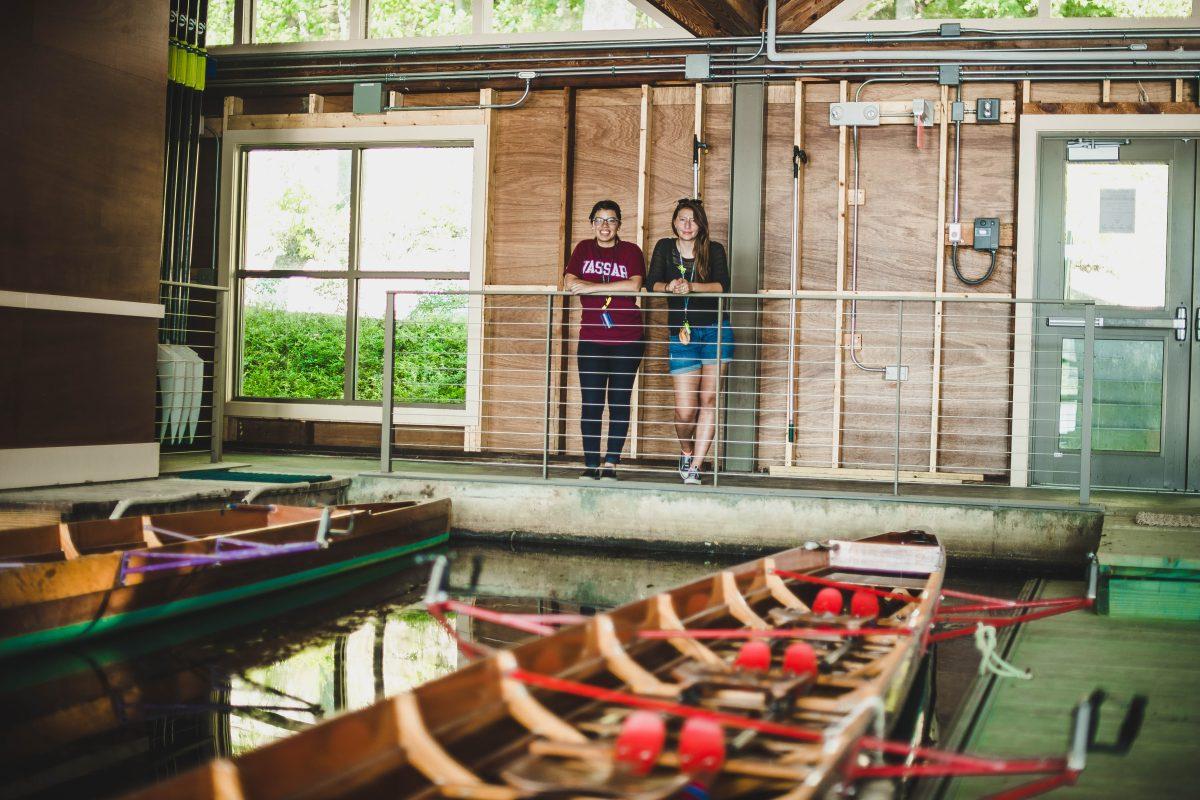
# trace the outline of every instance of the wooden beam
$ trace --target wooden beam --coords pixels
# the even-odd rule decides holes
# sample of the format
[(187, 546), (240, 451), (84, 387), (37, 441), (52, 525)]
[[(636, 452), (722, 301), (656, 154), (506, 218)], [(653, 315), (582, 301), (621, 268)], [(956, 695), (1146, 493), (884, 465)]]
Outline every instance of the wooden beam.
[[(570, 257), (573, 247), (571, 225), (573, 218), (573, 196), (575, 139), (576, 91), (573, 87), (563, 88), (563, 116), (562, 181), (560, 189), (562, 197), (562, 208), (560, 218), (560, 239), (562, 250), (557, 283), (559, 290), (563, 285), (564, 275), (563, 270)], [(566, 448), (569, 359), (570, 319), (571, 298), (563, 297), (560, 302), (560, 317), (558, 343), (559, 353), (557, 374), (557, 444), (555, 448), (560, 455), (565, 453)]]
[(350, 112), (295, 114), (232, 115), (227, 118), (226, 130), (278, 130), (308, 128), (360, 128), (383, 127), (410, 127), (428, 125), (473, 125), (486, 124), (485, 111), (474, 109), (465, 110), (395, 111), (381, 114), (357, 115)]
[[(848, 159), (848, 127), (842, 125), (839, 129), (838, 152), (838, 203), (836, 259), (836, 292), (845, 291), (845, 275), (847, 252), (848, 189), (847, 185)], [(834, 334), (835, 350), (834, 354), (833, 423), (831, 434), (831, 465), (834, 469), (840, 466), (841, 434), (843, 396), (843, 362), (845, 345), (843, 341), (844, 319), (844, 300), (838, 298), (835, 302), (834, 321)], [(849, 102), (848, 81), (839, 81), (839, 102)]]
[(649, 4), (659, 10), (689, 32), (699, 37), (738, 35), (742, 36), (758, 34), (761, 28), (764, 3), (759, 0), (646, 0)]
[(1106, 103), (1111, 101), (1111, 79), (1104, 79), (1101, 84), (1101, 101)]
[(1174, 82), (1173, 101), (1177, 103), (1181, 103), (1185, 101), (1184, 92), (1184, 80), (1181, 78), (1177, 78)]
[(316, 114), (324, 112), (325, 98), (321, 94), (309, 93), (305, 99), (304, 108), (304, 112), (308, 114)]
[(1077, 102), (1036, 102), (1027, 104), (1023, 109), (1024, 114), (1136, 114), (1148, 115), (1167, 114), (1196, 114), (1196, 105), (1188, 102), (1117, 102), (1099, 103)]
[[(795, 459), (795, 436), (800, 380), (796, 363), (797, 341), (800, 335), (800, 303), (793, 301), (788, 304), (792, 318), (789, 322), (790, 332), (790, 356), (789, 371), (793, 378), (788, 389), (791, 400), (791, 412), (785, 431), (785, 465), (791, 466)], [(792, 289), (797, 290), (802, 289), (803, 263), (803, 218), (805, 169), (801, 163), (797, 185), (797, 200), (792, 222), (796, 231), (796, 245), (792, 255)], [(794, 108), (793, 139), (794, 147), (804, 150), (804, 116), (805, 86), (803, 80), (797, 79), (794, 83)]]
[[(638, 184), (637, 200), (638, 204), (638, 223), (636, 233), (636, 243), (644, 252), (648, 234), (650, 210), (649, 193), (649, 163), (651, 155), (652, 88), (648, 85), (642, 85), (640, 113)], [(642, 386), (640, 367), (632, 389), (629, 436), (631, 458), (637, 458), (639, 442)], [(641, 305), (640, 297), (636, 302)]]
[[(929, 461), (929, 471), (937, 472), (940, 419), (941, 384), (943, 353), (943, 301), (939, 299), (934, 304), (934, 321), (931, 390), (931, 415)], [(937, 187), (938, 195), (937, 213), (939, 230), (945, 229), (947, 209), (948, 141), (948, 86), (942, 86), (939, 107), (941, 112), (939, 126), (939, 166)], [(945, 244), (939, 241), (935, 256), (935, 294), (939, 296), (944, 292), (945, 280)]]
[[(699, 142), (704, 142), (703, 127), (703, 117), (705, 90), (704, 84), (698, 82), (695, 86), (694, 115), (694, 135)], [(698, 162), (698, 168), (696, 184), (696, 199), (703, 199), (705, 157), (703, 151), (697, 154)]]
[[(1015, 227), (1013, 223), (1001, 223), (999, 234), (999, 246), (1009, 248), (1014, 246), (1015, 238)], [(962, 240), (959, 244), (962, 246), (969, 247), (973, 245), (974, 227), (970, 224), (964, 223), (962, 229)], [(944, 226), (945, 234), (944, 245), (950, 245), (949, 233), (948, 226)]]
[[(494, 185), (496, 137), (492, 108), (467, 112), (479, 115), (486, 128), (486, 138), (487, 146), (484, 190), (485, 194), (485, 224), (483, 262), (484, 282), (486, 283), (491, 279), (490, 260), (494, 251), (494, 211), (487, 187)], [(482, 448), (483, 421), (481, 416), (478, 420), (470, 420), (464, 428), (463, 445), (464, 452), (479, 452)], [(496, 104), (494, 89), (489, 88), (479, 90), (479, 102), (482, 107)], [(383, 115), (370, 115), (379, 116), (406, 115), (410, 117), (441, 112), (389, 112)], [(483, 307), (481, 316), (486, 325), (486, 298), (479, 298)], [(483, 397), (479, 397), (479, 406), (482, 410)], [(486, 327), (480, 332), (486, 336)]]
[(803, 31), (841, 4), (842, 0), (781, 0), (778, 5), (777, 18), (777, 29), (779, 33), (798, 33)]
[[(847, 468), (830, 468), (797, 466), (787, 467), (773, 466), (768, 469), (771, 477), (779, 477), (873, 481), (892, 481), (896, 475), (895, 470)], [(928, 472), (902, 469), (899, 473), (900, 482), (914, 483), (955, 484), (982, 482), (986, 476), (981, 473), (964, 473)]]

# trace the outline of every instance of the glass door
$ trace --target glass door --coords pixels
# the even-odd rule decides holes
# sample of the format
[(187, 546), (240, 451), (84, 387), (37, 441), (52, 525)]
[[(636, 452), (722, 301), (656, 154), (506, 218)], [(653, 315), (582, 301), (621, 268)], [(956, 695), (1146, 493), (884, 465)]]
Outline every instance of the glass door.
[(1080, 361), (1083, 355), (1082, 310), (1077, 306), (1055, 305), (1054, 301), (1095, 301), (1096, 319), (1092, 405), (1092, 485), (1112, 487), (1181, 490), (1187, 486), (1189, 393), (1194, 345), (1188, 323), (1193, 306), (1193, 279), (1196, 170), (1195, 144), (1180, 139), (1124, 139), (1099, 145), (1072, 148), (1066, 139), (1043, 139), (1039, 166), (1038, 297), (1047, 301), (1035, 315), (1032, 481), (1042, 485), (1072, 484), (1078, 481), (1082, 418)]

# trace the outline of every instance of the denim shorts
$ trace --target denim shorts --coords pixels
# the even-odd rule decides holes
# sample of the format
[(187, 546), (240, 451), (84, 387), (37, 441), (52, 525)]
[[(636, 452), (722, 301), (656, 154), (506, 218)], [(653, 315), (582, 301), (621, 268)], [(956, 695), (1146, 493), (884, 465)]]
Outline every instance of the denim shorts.
[[(683, 345), (675, 334), (669, 338), (669, 365), (671, 374), (685, 374), (698, 370), (703, 366), (717, 363), (718, 357), (717, 348), (718, 333), (716, 323), (708, 326), (691, 326), (691, 341)], [(734, 342), (732, 332), (727, 323), (721, 326), (720, 337), (720, 362), (728, 362), (733, 358)]]

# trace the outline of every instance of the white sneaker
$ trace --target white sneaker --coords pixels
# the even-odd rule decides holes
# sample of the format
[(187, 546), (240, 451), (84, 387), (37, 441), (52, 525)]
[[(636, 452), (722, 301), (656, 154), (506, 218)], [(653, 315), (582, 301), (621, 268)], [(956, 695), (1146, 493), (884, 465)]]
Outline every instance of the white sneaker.
[(678, 464), (678, 472), (681, 478), (682, 479), (686, 479), (688, 473), (692, 455), (681, 453)]
[(685, 485), (700, 485), (701, 481), (699, 468), (695, 465), (691, 465), (684, 476), (683, 481)]

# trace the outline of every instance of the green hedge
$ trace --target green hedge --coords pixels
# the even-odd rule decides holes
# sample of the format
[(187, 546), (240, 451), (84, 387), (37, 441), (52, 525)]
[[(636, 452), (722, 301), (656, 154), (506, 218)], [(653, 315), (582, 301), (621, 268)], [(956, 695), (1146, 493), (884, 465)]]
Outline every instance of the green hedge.
[[(252, 306), (244, 309), (244, 321), (242, 394), (249, 397), (328, 399), (342, 399), (345, 367), (345, 317), (341, 315), (301, 312)], [(466, 326), (461, 298), (431, 296), (423, 298), (411, 314), (397, 325), (395, 346), (396, 368), (394, 387), (396, 403), (462, 403), (465, 398), (466, 358)], [(356, 399), (379, 401), (382, 371), (383, 329), (382, 319), (362, 318), (359, 327)]]

